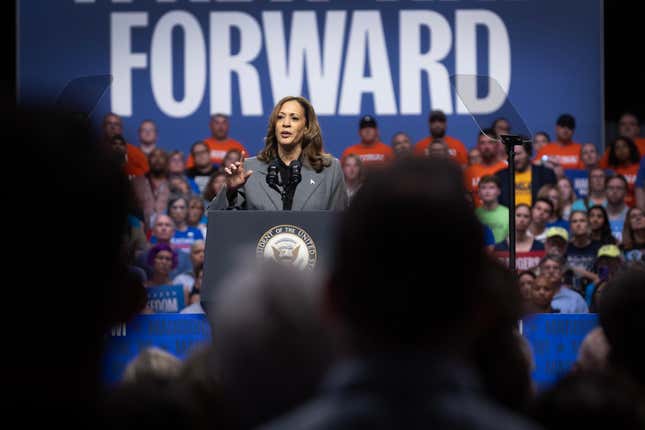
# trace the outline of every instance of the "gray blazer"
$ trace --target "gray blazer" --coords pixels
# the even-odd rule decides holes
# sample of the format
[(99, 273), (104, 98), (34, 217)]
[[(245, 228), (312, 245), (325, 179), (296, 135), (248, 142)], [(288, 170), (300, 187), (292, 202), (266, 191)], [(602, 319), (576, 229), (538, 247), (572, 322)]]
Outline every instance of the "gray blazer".
[[(338, 160), (334, 158), (331, 165), (325, 168), (319, 173), (303, 163), (301, 172), (302, 180), (296, 188), (293, 201), (292, 210), (342, 210), (346, 208), (348, 203), (344, 177)], [(269, 187), (266, 182), (268, 164), (258, 160), (256, 156), (245, 160), (244, 165), (245, 170), (253, 170), (252, 174), (247, 180), (246, 184), (238, 189), (236, 201), (231, 206), (226, 195), (226, 186), (222, 189), (209, 205), (209, 209), (221, 210), (232, 209), (259, 210), (282, 210), (283, 205), (280, 194)]]

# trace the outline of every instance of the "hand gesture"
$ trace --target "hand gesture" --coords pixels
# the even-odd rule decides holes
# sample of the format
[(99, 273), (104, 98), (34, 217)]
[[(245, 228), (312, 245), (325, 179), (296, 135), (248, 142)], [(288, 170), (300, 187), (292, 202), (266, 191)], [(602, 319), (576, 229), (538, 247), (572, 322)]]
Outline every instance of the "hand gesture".
[(241, 160), (231, 164), (227, 167), (224, 168), (227, 190), (230, 192), (237, 190), (240, 187), (244, 185), (253, 172), (254, 171), (249, 170), (245, 170), (244, 165), (244, 159), (242, 158)]

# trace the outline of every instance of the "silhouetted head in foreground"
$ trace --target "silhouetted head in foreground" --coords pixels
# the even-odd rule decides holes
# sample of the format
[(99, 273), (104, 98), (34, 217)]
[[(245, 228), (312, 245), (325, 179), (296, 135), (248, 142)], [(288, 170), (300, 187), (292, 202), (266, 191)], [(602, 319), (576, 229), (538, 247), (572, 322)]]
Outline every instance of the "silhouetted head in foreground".
[(5, 238), (12, 254), (20, 257), (7, 269), (20, 276), (19, 285), (6, 290), (7, 311), (18, 328), (10, 331), (7, 344), (11, 346), (10, 363), (4, 367), (13, 398), (30, 409), (26, 420), (44, 416), (37, 412), (43, 407), (52, 413), (49, 420), (54, 423), (59, 416), (74, 419), (93, 409), (99, 392), (100, 359), (105, 335), (110, 326), (128, 319), (145, 303), (145, 292), (142, 286), (128, 275), (122, 245), (127, 226), (128, 182), (109, 149), (92, 141), (88, 122), (82, 118), (58, 112), (31, 110), (12, 110), (6, 119), (9, 126), (2, 128), (2, 141), (6, 143), (8, 161), (21, 163), (23, 176), (28, 173), (38, 180), (38, 187), (14, 187), (9, 191), (14, 205), (20, 208), (20, 228), (6, 228)]
[(342, 327), (350, 349), (359, 354), (392, 349), (462, 349), (473, 334), (473, 316), (484, 291), (478, 286), (485, 264), (482, 227), (464, 198), (462, 172), (457, 165), (441, 159), (403, 159), (385, 169), (372, 173), (341, 220), (336, 245), (332, 275), (326, 298), (329, 310)]

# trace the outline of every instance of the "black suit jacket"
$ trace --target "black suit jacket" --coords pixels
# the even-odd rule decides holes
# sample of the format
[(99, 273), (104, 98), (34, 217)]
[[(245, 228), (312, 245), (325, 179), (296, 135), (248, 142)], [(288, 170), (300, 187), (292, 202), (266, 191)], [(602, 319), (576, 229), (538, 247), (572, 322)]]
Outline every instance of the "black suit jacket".
[[(538, 191), (544, 184), (557, 184), (557, 179), (553, 170), (547, 167), (531, 164), (532, 173), (531, 186), (532, 201), (534, 202), (537, 198)], [(500, 203), (508, 208), (510, 203), (509, 198), (509, 190), (510, 184), (509, 179), (510, 177), (508, 168), (496, 172), (496, 176), (501, 180), (501, 188)]]

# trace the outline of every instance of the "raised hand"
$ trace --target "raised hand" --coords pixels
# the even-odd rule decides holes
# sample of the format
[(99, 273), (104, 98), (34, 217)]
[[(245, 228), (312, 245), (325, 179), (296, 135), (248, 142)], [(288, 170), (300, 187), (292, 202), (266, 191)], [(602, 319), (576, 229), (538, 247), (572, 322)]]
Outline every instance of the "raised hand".
[(224, 168), (224, 170), (226, 181), (227, 191), (230, 192), (237, 190), (240, 187), (244, 185), (253, 172), (254, 171), (249, 170), (245, 170), (244, 165), (244, 159), (231, 164), (227, 167)]

